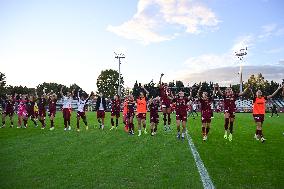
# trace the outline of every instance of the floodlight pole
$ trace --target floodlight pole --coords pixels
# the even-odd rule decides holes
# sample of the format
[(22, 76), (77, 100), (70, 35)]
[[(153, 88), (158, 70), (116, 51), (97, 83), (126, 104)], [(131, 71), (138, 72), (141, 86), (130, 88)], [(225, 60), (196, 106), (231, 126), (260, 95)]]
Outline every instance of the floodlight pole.
[(247, 47), (244, 49), (240, 49), (239, 51), (239, 55), (237, 52), (236, 55), (240, 62), (240, 68), (239, 72), (240, 80), (240, 93), (244, 92), (243, 91), (243, 83), (242, 68), (242, 64), (244, 56), (248, 55), (247, 54)]
[(118, 59), (119, 65), (119, 80), (118, 91), (118, 95), (121, 96), (121, 85), (120, 87), (121, 83), (121, 79), (120, 74), (121, 76), (120, 71), (121, 59), (125, 58), (125, 55), (120, 53), (121, 54), (118, 54), (114, 53), (116, 54), (115, 58)]

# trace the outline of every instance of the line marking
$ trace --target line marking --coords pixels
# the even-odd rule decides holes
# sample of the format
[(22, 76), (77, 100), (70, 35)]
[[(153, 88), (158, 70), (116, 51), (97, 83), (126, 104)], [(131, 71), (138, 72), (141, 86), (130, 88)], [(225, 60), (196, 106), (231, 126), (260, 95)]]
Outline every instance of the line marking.
[(198, 169), (198, 171), (200, 175), (201, 180), (203, 184), (204, 189), (213, 189), (215, 188), (211, 179), (208, 173), (206, 168), (205, 167), (201, 158), (193, 142), (191, 137), (190, 136), (186, 130), (186, 136), (188, 141), (189, 147), (193, 155), (196, 165)]

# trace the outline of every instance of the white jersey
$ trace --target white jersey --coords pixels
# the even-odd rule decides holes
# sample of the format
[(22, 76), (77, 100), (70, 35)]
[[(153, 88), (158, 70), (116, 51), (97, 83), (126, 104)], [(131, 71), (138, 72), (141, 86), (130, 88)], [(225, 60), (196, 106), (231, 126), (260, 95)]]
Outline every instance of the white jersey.
[(193, 110), (196, 110), (197, 109), (197, 105), (194, 103), (192, 106)]
[(67, 108), (71, 108), (72, 101), (72, 97), (63, 96), (62, 100), (63, 98), (63, 109)]
[(85, 106), (87, 102), (87, 100), (84, 100), (78, 99), (78, 103), (77, 104), (78, 107), (77, 111), (80, 112), (85, 112)]
[(102, 98), (101, 97), (100, 107), (99, 105), (99, 110), (104, 110), (104, 107), (102, 102)]

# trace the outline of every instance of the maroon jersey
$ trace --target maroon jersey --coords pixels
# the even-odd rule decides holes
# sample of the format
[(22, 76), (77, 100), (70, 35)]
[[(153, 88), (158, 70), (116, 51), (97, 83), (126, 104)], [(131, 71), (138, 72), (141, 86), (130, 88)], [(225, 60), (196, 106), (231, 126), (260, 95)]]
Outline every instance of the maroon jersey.
[(154, 117), (158, 116), (158, 113), (160, 104), (157, 102), (153, 102), (149, 105), (150, 113), (150, 117)]
[(44, 111), (45, 109), (46, 104), (47, 106), (47, 100), (44, 98), (39, 98), (38, 101), (38, 105), (39, 111)]
[(111, 112), (114, 112), (112, 113), (116, 112), (120, 112), (120, 100), (119, 99), (117, 100), (113, 99), (115, 100), (112, 100), (112, 107)]
[(35, 103), (34, 101), (28, 100), (26, 103), (26, 109), (29, 114), (33, 114), (34, 113), (34, 109)]
[(169, 88), (163, 87), (165, 86), (160, 86), (160, 93), (161, 99), (163, 104), (169, 104), (171, 100), (169, 98), (170, 92)]
[(234, 93), (230, 95), (223, 95), (224, 101), (224, 110), (226, 111), (235, 112), (236, 108), (235, 102), (238, 97), (238, 94), (236, 93)]
[(185, 98), (177, 98), (173, 101), (176, 103), (176, 113), (179, 114), (186, 114), (187, 112), (187, 106), (188, 108), (187, 104), (189, 101), (188, 99), (184, 97)]
[(128, 113), (133, 114), (134, 114), (134, 110), (135, 102), (133, 101), (129, 101), (127, 105), (128, 109)]
[(206, 99), (201, 98), (199, 99), (201, 106), (201, 113), (204, 112), (211, 112), (212, 110), (211, 109), (212, 99), (209, 98), (205, 100)]
[(53, 100), (49, 98), (49, 112), (56, 112), (56, 104), (57, 100), (55, 99), (53, 99)]
[(14, 112), (14, 107), (15, 101), (13, 100), (6, 100), (5, 105), (5, 112), (9, 113)]

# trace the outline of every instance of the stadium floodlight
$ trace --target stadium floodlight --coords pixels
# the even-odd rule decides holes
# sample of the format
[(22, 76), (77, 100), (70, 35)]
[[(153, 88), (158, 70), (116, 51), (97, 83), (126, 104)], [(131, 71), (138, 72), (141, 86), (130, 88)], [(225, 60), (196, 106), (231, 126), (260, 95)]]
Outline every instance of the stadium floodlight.
[(240, 92), (244, 91), (243, 90), (243, 85), (242, 87), (243, 82), (242, 73), (242, 65), (244, 57), (248, 54), (247, 53), (248, 48), (246, 47), (239, 50), (240, 51), (235, 52), (235, 56), (236, 56), (240, 64), (240, 69), (239, 73), (240, 81)]
[(117, 54), (118, 53), (114, 52), (116, 60), (117, 59), (118, 59), (119, 67), (119, 80), (118, 91), (118, 95), (121, 96), (121, 86), (120, 88), (121, 82), (120, 71), (121, 59), (124, 59), (125, 57), (125, 55), (121, 53)]

